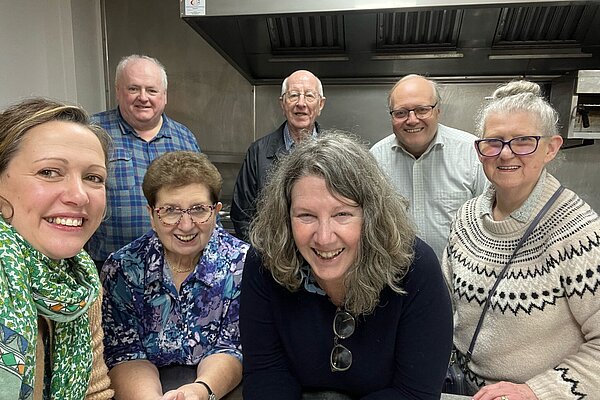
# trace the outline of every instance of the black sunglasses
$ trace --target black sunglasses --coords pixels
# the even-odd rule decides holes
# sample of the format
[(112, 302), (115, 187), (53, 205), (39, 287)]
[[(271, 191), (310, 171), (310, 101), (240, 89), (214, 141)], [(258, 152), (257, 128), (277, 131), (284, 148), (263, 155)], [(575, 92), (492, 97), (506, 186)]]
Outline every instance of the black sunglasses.
[(350, 350), (343, 345), (338, 343), (338, 339), (345, 339), (349, 337), (354, 333), (356, 324), (355, 318), (348, 312), (340, 309), (338, 309), (334, 317), (333, 323), (334, 341), (334, 345), (330, 357), (331, 372), (340, 372), (348, 370), (352, 364), (352, 354)]

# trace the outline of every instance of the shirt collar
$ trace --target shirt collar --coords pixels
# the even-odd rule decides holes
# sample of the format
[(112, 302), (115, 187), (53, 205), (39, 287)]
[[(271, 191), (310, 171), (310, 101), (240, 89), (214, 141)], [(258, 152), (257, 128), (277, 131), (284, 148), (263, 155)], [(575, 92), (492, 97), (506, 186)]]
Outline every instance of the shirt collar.
[(313, 274), (308, 264), (304, 263), (300, 268), (300, 272), (302, 280), (303, 285), (306, 291), (317, 294), (325, 296), (326, 292), (319, 287)]
[[(140, 137), (135, 130), (123, 117), (118, 106), (117, 107), (117, 112), (118, 116), (119, 124), (122, 134), (131, 134), (137, 137)], [(159, 131), (153, 140), (159, 137), (171, 137), (170, 121), (163, 112), (162, 117), (162, 125)]]
[[(290, 132), (289, 131), (288, 124), (286, 123), (283, 130), (284, 142), (285, 148), (287, 152), (290, 152), (295, 145), (295, 143), (291, 136)], [(317, 135), (316, 123), (314, 127), (313, 126), (313, 131), (310, 138), (314, 139), (318, 136)]]
[[(213, 286), (215, 270), (210, 265), (214, 258), (214, 256), (217, 252), (219, 239), (218, 240), (219, 231), (223, 229), (216, 225), (215, 228), (193, 272), (191, 273), (195, 279), (202, 282), (209, 287)], [(152, 236), (149, 240), (150, 244), (156, 251), (162, 259), (162, 268), (149, 272), (147, 276), (147, 284), (156, 281), (162, 282), (165, 277), (170, 275), (164, 257), (164, 248), (157, 235), (153, 230), (152, 232)]]
[[(439, 128), (435, 135), (433, 139), (429, 144), (427, 148), (421, 157), (427, 154), (436, 146), (444, 147), (445, 141), (443, 137), (439, 133)], [(399, 141), (396, 135), (394, 133), (394, 140), (391, 147), (393, 151), (401, 151), (405, 153), (413, 158), (415, 158)]]
[[(544, 170), (541, 175), (529, 196), (521, 206), (510, 214), (509, 217), (519, 222), (524, 223), (530, 220), (532, 214), (544, 189), (547, 176), (546, 170)], [(480, 209), (479, 216), (482, 217), (486, 216), (493, 219), (493, 205), (495, 200), (496, 191), (492, 184), (483, 194), (483, 201)]]

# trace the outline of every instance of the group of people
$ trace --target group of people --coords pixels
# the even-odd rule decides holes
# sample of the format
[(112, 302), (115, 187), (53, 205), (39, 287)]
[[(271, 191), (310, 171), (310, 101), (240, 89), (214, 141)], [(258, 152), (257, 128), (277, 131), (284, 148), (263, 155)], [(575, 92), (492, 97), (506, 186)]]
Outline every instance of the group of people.
[[(557, 115), (534, 82), (518, 81), (501, 86), (484, 105), (478, 119), (478, 137), (440, 124), (441, 97), (435, 81), (409, 74), (395, 84), (387, 97), (393, 133), (370, 148), (350, 134), (323, 130), (316, 121), (326, 102), (321, 82), (311, 71), (297, 70), (283, 81), (279, 102), (286, 120), (277, 130), (250, 145), (235, 186), (231, 214), (238, 238), (220, 227), (222, 178), (187, 128), (166, 116), (167, 78), (164, 67), (152, 57), (132, 55), (120, 61), (116, 73), (117, 109), (89, 117), (80, 108), (45, 99), (28, 99), (0, 113), (0, 378), (2, 399), (220, 399), (243, 381), (243, 399), (439, 399), (453, 345), (475, 400), (597, 399), (600, 392), (600, 227), (598, 215), (572, 191), (563, 187), (545, 168), (561, 148)], [(188, 367), (190, 377), (166, 391), (160, 377), (170, 366)], [(515, 247), (542, 208), (545, 213), (513, 257)], [(477, 344), (468, 352), (474, 333)]]

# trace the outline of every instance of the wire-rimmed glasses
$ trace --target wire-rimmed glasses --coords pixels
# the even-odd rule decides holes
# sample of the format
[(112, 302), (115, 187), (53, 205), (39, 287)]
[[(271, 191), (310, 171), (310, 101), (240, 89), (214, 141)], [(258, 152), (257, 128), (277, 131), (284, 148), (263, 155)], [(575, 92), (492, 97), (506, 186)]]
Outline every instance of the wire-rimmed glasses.
[(410, 112), (414, 112), (415, 116), (419, 119), (424, 119), (429, 118), (432, 114), (434, 109), (438, 103), (431, 105), (424, 105), (416, 107), (412, 109), (401, 108), (394, 110), (390, 110), (390, 114), (394, 119), (399, 120), (403, 120), (409, 117)]
[(311, 91), (307, 91), (303, 93), (295, 91), (288, 91), (283, 96), (287, 102), (292, 104), (298, 102), (301, 96), (304, 96), (304, 101), (307, 103), (313, 103), (317, 101), (320, 96), (320, 94), (316, 92)]
[(539, 140), (543, 137), (538, 135), (529, 135), (525, 136), (519, 136), (507, 141), (496, 138), (492, 138), (480, 139), (475, 141), (475, 146), (479, 154), (484, 157), (494, 157), (499, 155), (503, 151), (504, 146), (508, 146), (511, 151), (516, 155), (528, 155), (534, 153), (537, 149), (539, 144)]
[(349, 337), (354, 333), (356, 325), (355, 319), (349, 312), (338, 309), (334, 317), (333, 323), (334, 341), (334, 345), (330, 357), (331, 372), (340, 372), (348, 370), (352, 364), (352, 354), (350, 350), (338, 342), (339, 339), (345, 339)]
[(189, 208), (184, 209), (172, 206), (164, 206), (153, 209), (157, 214), (160, 220), (164, 225), (171, 226), (179, 224), (185, 212), (191, 217), (192, 222), (201, 224), (207, 222), (210, 218), (216, 206), (215, 204), (210, 205), (202, 204), (198, 205), (195, 205)]

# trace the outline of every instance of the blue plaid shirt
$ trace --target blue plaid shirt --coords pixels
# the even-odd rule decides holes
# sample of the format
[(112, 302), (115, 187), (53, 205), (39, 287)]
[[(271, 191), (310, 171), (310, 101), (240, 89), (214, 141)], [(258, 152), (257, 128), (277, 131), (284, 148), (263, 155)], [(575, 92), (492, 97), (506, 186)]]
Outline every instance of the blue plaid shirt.
[(103, 127), (112, 137), (114, 146), (109, 165), (109, 175), (107, 185), (107, 216), (98, 229), (87, 244), (86, 249), (94, 260), (103, 261), (112, 253), (141, 236), (151, 228), (150, 220), (146, 208), (147, 202), (142, 191), (142, 184), (143, 178), (150, 163), (159, 156), (170, 151), (184, 150), (201, 152), (195, 137), (188, 128), (162, 114), (163, 121), (160, 131), (149, 143), (143, 140), (123, 118), (118, 108), (91, 116), (92, 120)]

